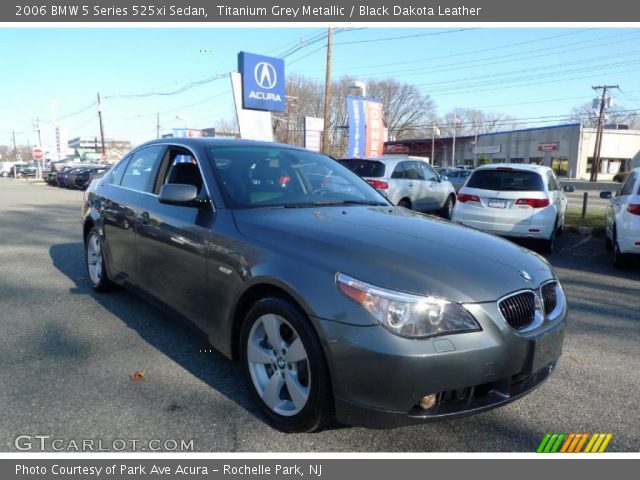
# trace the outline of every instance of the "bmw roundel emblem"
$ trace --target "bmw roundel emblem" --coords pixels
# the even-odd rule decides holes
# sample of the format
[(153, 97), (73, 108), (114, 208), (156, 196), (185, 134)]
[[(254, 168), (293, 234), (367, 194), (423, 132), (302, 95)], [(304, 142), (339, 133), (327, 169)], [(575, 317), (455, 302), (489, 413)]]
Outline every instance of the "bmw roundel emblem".
[(519, 273), (522, 278), (526, 281), (531, 282), (533, 279), (533, 277), (527, 272), (523, 270), (520, 270)]

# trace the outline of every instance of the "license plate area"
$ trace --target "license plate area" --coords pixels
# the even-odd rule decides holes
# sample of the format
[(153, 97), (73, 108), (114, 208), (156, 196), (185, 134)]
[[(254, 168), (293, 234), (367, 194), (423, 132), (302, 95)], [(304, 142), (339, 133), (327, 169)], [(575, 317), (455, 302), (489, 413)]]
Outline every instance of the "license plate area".
[(550, 363), (561, 355), (562, 351), (564, 335), (564, 328), (557, 328), (534, 339), (533, 343), (531, 365), (531, 372), (534, 373)]
[(507, 205), (507, 201), (503, 199), (499, 199), (491, 198), (488, 201), (488, 207), (493, 208), (498, 208), (505, 209)]

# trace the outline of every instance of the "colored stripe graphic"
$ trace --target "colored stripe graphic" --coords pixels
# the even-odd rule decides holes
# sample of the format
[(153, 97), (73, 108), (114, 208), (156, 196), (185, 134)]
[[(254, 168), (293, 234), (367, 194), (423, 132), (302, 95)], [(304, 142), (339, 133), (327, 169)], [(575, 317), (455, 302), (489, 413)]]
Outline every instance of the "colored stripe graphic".
[(613, 436), (612, 433), (570, 433), (570, 434), (547, 432), (536, 450), (537, 453), (604, 453)]

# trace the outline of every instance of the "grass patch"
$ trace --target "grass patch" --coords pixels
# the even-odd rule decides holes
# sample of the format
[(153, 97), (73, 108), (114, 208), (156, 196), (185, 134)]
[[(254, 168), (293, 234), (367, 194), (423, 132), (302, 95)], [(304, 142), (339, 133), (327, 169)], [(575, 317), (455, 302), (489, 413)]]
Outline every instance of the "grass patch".
[(565, 216), (565, 226), (577, 228), (581, 226), (593, 228), (593, 235), (603, 236), (605, 225), (605, 209), (588, 209), (584, 220), (582, 217), (582, 208), (578, 207), (568, 207)]

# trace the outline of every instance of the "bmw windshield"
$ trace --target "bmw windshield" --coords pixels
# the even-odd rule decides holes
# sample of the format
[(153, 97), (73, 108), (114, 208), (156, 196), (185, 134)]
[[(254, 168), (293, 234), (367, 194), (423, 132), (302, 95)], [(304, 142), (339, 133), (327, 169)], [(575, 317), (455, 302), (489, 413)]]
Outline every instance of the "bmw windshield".
[(388, 201), (359, 177), (329, 157), (315, 152), (293, 149), (284, 149), (280, 146), (231, 146), (208, 148), (208, 154), (217, 173), (219, 186), (227, 201), (235, 208), (281, 207), (290, 208), (297, 208), (338, 205), (389, 205)]

